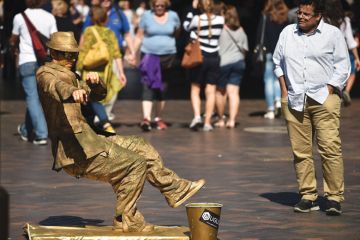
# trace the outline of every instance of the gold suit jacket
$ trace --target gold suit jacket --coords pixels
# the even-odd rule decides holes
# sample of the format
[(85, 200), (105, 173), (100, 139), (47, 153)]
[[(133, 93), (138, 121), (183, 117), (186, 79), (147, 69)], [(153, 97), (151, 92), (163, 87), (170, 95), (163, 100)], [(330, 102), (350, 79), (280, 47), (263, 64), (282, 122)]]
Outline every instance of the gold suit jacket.
[(111, 143), (104, 137), (96, 134), (87, 123), (81, 112), (81, 107), (80, 103), (75, 103), (72, 97), (73, 91), (77, 89), (83, 89), (87, 92), (89, 101), (98, 101), (102, 99), (106, 96), (106, 90), (102, 81), (100, 84), (88, 85), (84, 82), (77, 79), (75, 74), (66, 68), (51, 62), (39, 68), (36, 75), (40, 99), (43, 108), (47, 123), (54, 161), (53, 170), (59, 170), (65, 166), (73, 164), (77, 162), (91, 158), (103, 152), (108, 153)]

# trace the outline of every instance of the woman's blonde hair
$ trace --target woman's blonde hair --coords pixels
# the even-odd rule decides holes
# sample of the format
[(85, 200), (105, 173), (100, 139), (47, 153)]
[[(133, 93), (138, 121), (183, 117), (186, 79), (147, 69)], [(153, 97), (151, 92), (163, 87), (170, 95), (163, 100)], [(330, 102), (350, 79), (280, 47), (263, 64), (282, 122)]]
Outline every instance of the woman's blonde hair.
[(241, 27), (239, 17), (236, 7), (232, 5), (228, 5), (226, 9), (225, 16), (225, 22), (226, 26), (227, 26), (232, 30), (236, 30)]
[[(165, 6), (166, 9), (170, 7), (171, 3), (170, 0), (160, 0), (164, 2)], [(152, 9), (154, 9), (157, 1), (160, 1), (158, 0), (151, 0), (150, 3), (151, 10)]]
[(282, 0), (267, 0), (263, 12), (264, 15), (270, 16), (270, 19), (275, 22), (281, 24), (287, 21), (288, 19), (288, 8), (284, 1)]
[(91, 9), (91, 19), (94, 24), (94, 25), (105, 26), (107, 21), (107, 14), (105, 10), (102, 7), (98, 6), (93, 6)]
[[(200, 0), (199, 3), (199, 7), (202, 12), (203, 12), (207, 15), (209, 30), (209, 40), (212, 36), (212, 32), (211, 17), (210, 15), (214, 13), (214, 4), (213, 0)], [(200, 18), (199, 16), (199, 20), (200, 22)]]

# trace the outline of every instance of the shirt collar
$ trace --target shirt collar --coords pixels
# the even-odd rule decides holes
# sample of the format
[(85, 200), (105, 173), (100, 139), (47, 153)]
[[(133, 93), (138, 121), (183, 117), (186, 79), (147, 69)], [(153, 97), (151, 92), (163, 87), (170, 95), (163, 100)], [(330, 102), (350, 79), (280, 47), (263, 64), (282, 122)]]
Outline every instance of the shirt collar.
[[(316, 29), (313, 34), (310, 35), (312, 35), (316, 33), (316, 32), (321, 33), (322, 33), (324, 26), (325, 22), (324, 24), (323, 18), (321, 18), (319, 23)], [(296, 25), (295, 23), (294, 28), (294, 33), (301, 33), (302, 35), (302, 32), (297, 23)]]

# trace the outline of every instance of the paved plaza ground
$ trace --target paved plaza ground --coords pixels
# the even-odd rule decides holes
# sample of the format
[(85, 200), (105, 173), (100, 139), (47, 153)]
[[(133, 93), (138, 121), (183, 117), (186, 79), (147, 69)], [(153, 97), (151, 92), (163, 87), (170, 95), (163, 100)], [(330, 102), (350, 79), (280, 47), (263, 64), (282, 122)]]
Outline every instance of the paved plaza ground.
[[(116, 118), (114, 122), (118, 133), (124, 135), (142, 135), (158, 149), (168, 167), (176, 171), (180, 176), (191, 179), (206, 178), (207, 186), (189, 201), (194, 202), (217, 202), (223, 204), (219, 233), (220, 240), (257, 239), (360, 239), (360, 127), (360, 100), (355, 100), (351, 106), (342, 110), (341, 132), (345, 169), (345, 194), (346, 200), (343, 204), (343, 215), (338, 217), (329, 217), (322, 211), (305, 214), (294, 213), (292, 207), (299, 199), (289, 142), (283, 119), (267, 120), (260, 115), (265, 108), (264, 100), (242, 100), (236, 129), (216, 129), (212, 132), (191, 132), (187, 127), (192, 117), (190, 101), (169, 101), (164, 116), (170, 126), (168, 130), (143, 133), (138, 126), (141, 116), (141, 101), (122, 100), (117, 102), (115, 108)], [(2, 100), (1, 105), (1, 185), (6, 188), (10, 196), (10, 239), (24, 239), (22, 227), (27, 222), (35, 224), (59, 226), (92, 225), (111, 225), (114, 212), (115, 197), (109, 184), (82, 179), (76, 179), (63, 172), (57, 173), (51, 170), (52, 162), (50, 145), (38, 146), (22, 141), (16, 131), (17, 125), (24, 120), (25, 104), (22, 100)], [(159, 225), (178, 225), (187, 226), (185, 207), (171, 209), (157, 190), (147, 184), (137, 206), (149, 222)], [(322, 175), (319, 155), (315, 153), (319, 191), (322, 196)], [(324, 199), (320, 196), (320, 206), (324, 208)]]

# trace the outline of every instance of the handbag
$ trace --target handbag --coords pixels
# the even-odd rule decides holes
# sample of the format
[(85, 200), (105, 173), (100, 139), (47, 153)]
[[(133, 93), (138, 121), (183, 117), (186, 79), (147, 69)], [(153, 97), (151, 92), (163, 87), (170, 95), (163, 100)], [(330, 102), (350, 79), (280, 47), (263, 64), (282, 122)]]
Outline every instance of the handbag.
[(260, 41), (255, 47), (253, 51), (254, 53), (254, 58), (255, 62), (260, 63), (261, 63), (265, 62), (266, 48), (264, 45), (264, 36), (266, 21), (266, 15), (263, 15), (262, 23), (261, 36)]
[(90, 27), (90, 28), (95, 36), (97, 42), (93, 44), (86, 55), (85, 56), (83, 61), (83, 65), (85, 69), (93, 69), (102, 66), (106, 65), (109, 61), (110, 59), (110, 55), (108, 50), (107, 45), (100, 37), (95, 27)]
[(34, 51), (37, 61), (39, 65), (42, 65), (51, 58), (49, 56), (47, 50), (46, 43), (49, 39), (42, 34), (36, 29), (27, 16), (24, 12), (20, 14), (24, 17), (24, 19), (30, 35), (31, 37), (32, 42)]
[(199, 37), (200, 27), (200, 17), (199, 20), (197, 30), (197, 38), (186, 45), (183, 58), (182, 59), (181, 66), (185, 68), (191, 68), (195, 67), (203, 63), (202, 55), (200, 47)]

